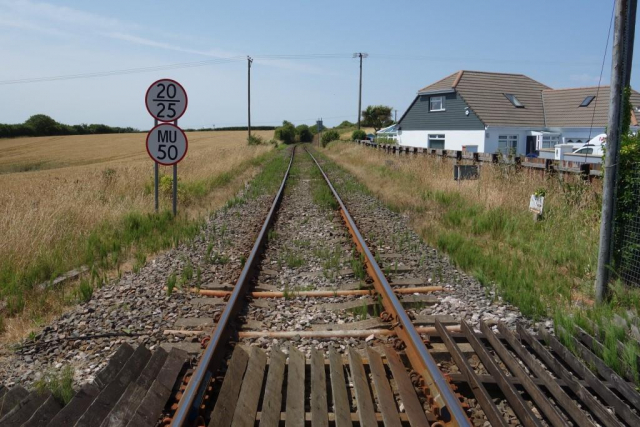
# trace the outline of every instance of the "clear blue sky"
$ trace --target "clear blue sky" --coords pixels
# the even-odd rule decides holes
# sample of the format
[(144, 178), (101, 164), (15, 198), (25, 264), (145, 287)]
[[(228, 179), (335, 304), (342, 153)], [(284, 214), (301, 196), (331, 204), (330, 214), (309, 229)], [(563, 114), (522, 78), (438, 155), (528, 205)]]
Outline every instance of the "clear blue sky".
[[(0, 81), (109, 71), (250, 55), (256, 57), (252, 70), (252, 124), (277, 124), (284, 119), (311, 124), (320, 116), (330, 125), (357, 118), (358, 62), (349, 56), (355, 52), (368, 52), (371, 56), (364, 61), (363, 104), (386, 104), (394, 107), (400, 116), (412, 101), (418, 89), (459, 69), (523, 73), (554, 88), (597, 85), (614, 0), (460, 1), (258, 1), (72, 1), (47, 2), (0, 0)], [(179, 80), (189, 93), (189, 108), (180, 124), (185, 127), (246, 125), (246, 60), (206, 66), (102, 77), (22, 84), (1, 84), (0, 123), (20, 123), (34, 113), (45, 113), (64, 123), (102, 123), (148, 129), (153, 122), (142, 104), (145, 90), (156, 78), (169, 77)], [(272, 60), (258, 58), (268, 55), (303, 55), (339, 54), (343, 57)], [(611, 40), (602, 84), (609, 84)], [(631, 82), (638, 81), (639, 58)]]

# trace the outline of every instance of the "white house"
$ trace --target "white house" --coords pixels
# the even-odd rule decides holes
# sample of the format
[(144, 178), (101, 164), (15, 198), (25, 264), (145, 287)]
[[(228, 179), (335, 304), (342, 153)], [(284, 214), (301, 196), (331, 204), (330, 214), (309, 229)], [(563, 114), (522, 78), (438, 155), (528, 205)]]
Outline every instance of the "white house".
[[(554, 146), (561, 143), (584, 143), (594, 136), (604, 132), (607, 122), (609, 99), (609, 86), (554, 90), (524, 75), (462, 70), (455, 73), (420, 90), (409, 108), (396, 124), (400, 144), (409, 146), (491, 153), (499, 152), (525, 155), (547, 149), (553, 150)], [(632, 90), (631, 99), (632, 105), (640, 107), (640, 93)], [(632, 110), (631, 125), (637, 131), (638, 123)]]

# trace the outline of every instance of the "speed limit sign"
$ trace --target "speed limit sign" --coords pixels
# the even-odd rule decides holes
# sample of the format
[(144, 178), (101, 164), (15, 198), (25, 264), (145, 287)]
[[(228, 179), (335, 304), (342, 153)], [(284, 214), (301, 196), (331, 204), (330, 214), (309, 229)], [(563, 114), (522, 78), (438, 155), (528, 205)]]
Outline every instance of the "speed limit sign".
[(177, 120), (183, 115), (187, 108), (188, 100), (185, 89), (177, 81), (170, 79), (162, 79), (153, 83), (148, 89), (145, 97), (147, 110), (157, 120), (163, 122), (168, 122)]
[(172, 124), (166, 123), (161, 123), (149, 131), (146, 141), (146, 146), (149, 156), (156, 162), (163, 165), (174, 165), (181, 161), (187, 153), (188, 147), (188, 141), (185, 133), (178, 127)]

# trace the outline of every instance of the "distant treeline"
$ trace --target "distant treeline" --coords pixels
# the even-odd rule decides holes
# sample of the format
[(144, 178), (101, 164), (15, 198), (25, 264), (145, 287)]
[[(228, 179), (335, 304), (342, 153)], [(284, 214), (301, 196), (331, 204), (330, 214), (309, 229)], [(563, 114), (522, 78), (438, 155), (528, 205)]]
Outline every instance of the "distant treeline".
[[(194, 128), (182, 129), (186, 132), (209, 131), (244, 131), (248, 130), (247, 126), (235, 126), (231, 127), (224, 127), (210, 128), (206, 128), (192, 129)], [(252, 126), (251, 129), (254, 130), (273, 130), (277, 127), (273, 126)]]
[(32, 116), (21, 124), (0, 124), (0, 138), (5, 138), (35, 136), (75, 135), (100, 134), (141, 132), (139, 130), (131, 127), (114, 127), (102, 124), (90, 124), (68, 125), (59, 123), (47, 115), (42, 114), (38, 114)]

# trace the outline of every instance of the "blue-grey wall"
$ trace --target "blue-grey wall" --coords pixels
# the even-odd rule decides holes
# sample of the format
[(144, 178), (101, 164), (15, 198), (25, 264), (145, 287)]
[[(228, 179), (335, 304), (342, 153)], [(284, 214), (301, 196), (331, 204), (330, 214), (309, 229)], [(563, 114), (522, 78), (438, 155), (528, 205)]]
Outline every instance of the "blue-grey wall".
[(430, 95), (419, 95), (410, 108), (401, 120), (398, 125), (403, 130), (477, 130), (484, 129), (484, 125), (471, 109), (469, 116), (465, 116), (466, 102), (455, 92), (433, 96), (445, 96), (445, 111), (429, 112), (429, 101)]

